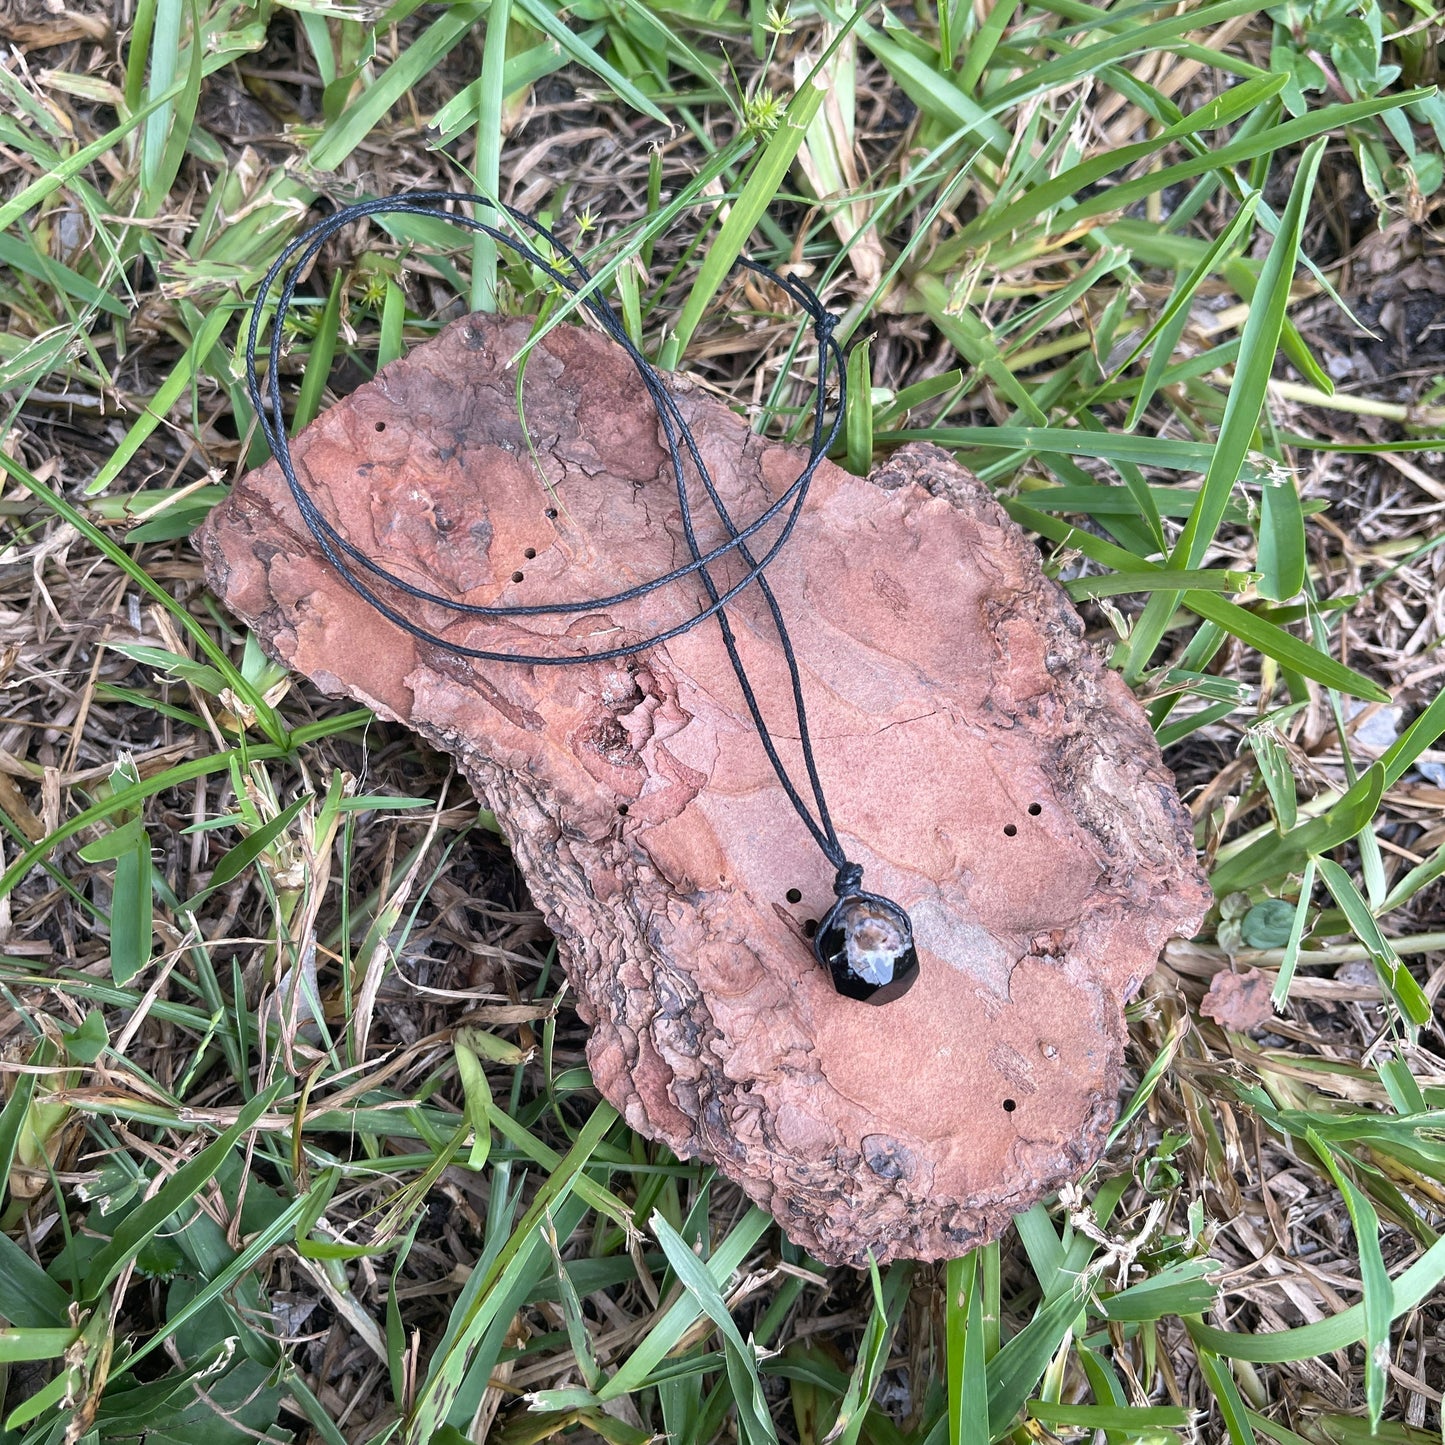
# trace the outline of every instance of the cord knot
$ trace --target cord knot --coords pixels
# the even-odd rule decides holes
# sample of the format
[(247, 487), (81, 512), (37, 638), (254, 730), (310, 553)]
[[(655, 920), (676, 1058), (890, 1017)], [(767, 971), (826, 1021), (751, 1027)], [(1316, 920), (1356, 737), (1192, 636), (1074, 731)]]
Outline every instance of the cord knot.
[(862, 866), (853, 862), (845, 862), (838, 868), (834, 883), (834, 891), (836, 896), (843, 898), (860, 892), (864, 871)]

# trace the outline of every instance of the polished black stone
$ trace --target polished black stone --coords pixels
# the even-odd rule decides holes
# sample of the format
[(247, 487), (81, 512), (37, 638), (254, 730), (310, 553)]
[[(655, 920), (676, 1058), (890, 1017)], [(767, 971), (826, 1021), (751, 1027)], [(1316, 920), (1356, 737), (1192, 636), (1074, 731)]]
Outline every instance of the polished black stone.
[(814, 940), (815, 954), (829, 973), (837, 991), (848, 998), (884, 1005), (906, 993), (918, 976), (919, 966), (909, 917), (899, 906), (877, 895), (860, 893), (841, 898), (822, 921)]

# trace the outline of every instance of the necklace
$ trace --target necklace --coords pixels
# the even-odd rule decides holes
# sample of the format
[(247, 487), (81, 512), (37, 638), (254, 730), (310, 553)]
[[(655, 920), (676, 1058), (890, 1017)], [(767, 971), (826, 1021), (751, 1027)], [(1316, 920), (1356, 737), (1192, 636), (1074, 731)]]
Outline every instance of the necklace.
[[(547, 668), (618, 659), (652, 649), (715, 617), (759, 740), (787, 797), (834, 871), (834, 903), (819, 923), (812, 949), (840, 995), (880, 1004), (906, 993), (920, 972), (910, 919), (897, 902), (863, 889), (863, 867), (847, 857), (832, 823), (809, 732), (802, 679), (785, 620), (764, 572), (786, 545), (800, 517), (813, 477), (841, 431), (846, 401), (846, 364), (834, 332), (839, 320), (807, 285), (743, 257), (736, 263), (778, 285), (809, 318), (817, 353), (812, 433), (807, 459), (796, 479), (758, 517), (739, 529), (719, 494), (680, 407), (661, 375), (635, 345), (583, 262), (554, 234), (527, 214), (477, 195), (445, 191), (419, 191), (341, 208), (291, 241), (263, 278), (254, 301), (244, 354), (247, 385), (260, 425), (304, 522), (324, 556), (350, 587), (381, 615), (416, 639), (467, 659)], [(462, 226), (506, 246), (576, 298), (629, 357), (654, 407), (666, 440), (690, 563), (611, 596), (548, 604), (482, 606), (439, 596), (389, 572), (337, 533), (297, 476), (286, 433), (280, 380), (283, 328), (299, 279), (329, 239), (350, 223), (381, 214), (418, 215)], [(502, 619), (575, 614), (621, 605), (692, 576), (700, 581), (711, 601), (684, 622), (630, 644), (582, 654), (531, 654), (492, 651), (453, 644), (419, 626), (378, 593), (377, 586), (467, 617)], [(739, 652), (725, 608), (755, 582), (768, 608), (788, 670), (811, 808), (780, 757)], [(691, 465), (728, 540), (705, 552), (697, 536), (684, 460)], [(497, 211), (550, 248), (564, 271), (527, 242), (463, 213), (441, 209), (448, 204), (471, 204)], [(259, 335), (278, 279), (264, 393), (256, 365)], [(708, 568), (734, 553), (745, 566), (740, 580), (722, 590)], [(776, 539), (756, 557), (748, 542), (778, 517), (783, 519)], [(837, 402), (830, 421), (827, 395), (830, 372), (836, 380)]]

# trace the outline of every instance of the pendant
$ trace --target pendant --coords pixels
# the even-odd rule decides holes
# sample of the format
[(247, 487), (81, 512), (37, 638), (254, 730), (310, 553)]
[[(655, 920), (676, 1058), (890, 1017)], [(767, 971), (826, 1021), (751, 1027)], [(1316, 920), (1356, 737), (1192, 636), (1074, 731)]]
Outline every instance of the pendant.
[(916, 980), (919, 970), (911, 923), (904, 909), (880, 895), (859, 892), (839, 898), (822, 921), (814, 938), (814, 953), (830, 975), (838, 994), (880, 1006), (904, 995)]

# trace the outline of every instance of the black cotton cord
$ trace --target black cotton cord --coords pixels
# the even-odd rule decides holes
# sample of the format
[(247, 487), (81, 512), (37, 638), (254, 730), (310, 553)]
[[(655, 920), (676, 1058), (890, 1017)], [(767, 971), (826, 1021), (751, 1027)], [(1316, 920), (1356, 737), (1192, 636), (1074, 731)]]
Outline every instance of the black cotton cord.
[[(352, 588), (383, 616), (415, 638), (464, 658), (545, 667), (618, 659), (651, 649), (716, 616), (731, 663), (763, 748), (789, 800), (835, 871), (834, 892), (841, 898), (860, 893), (863, 867), (847, 859), (834, 829), (814, 757), (799, 666), (780, 607), (764, 573), (792, 536), (816, 470), (841, 431), (846, 400), (846, 363), (834, 335), (838, 322), (807, 284), (742, 257), (738, 264), (780, 286), (810, 319), (817, 350), (817, 376), (809, 457), (795, 481), (756, 519), (739, 529), (718, 493), (691, 430), (661, 376), (629, 338), (619, 316), (595, 286), (587, 267), (566, 245), (529, 215), (479, 195), (446, 191), (422, 191), (343, 207), (290, 242), (264, 277), (254, 302), (244, 353), (247, 387), (263, 432), (301, 514), (323, 554)], [(286, 434), (280, 381), (283, 328), (299, 279), (327, 241), (339, 230), (357, 220), (384, 214), (416, 215), (446, 221), (486, 235), (509, 248), (576, 297), (630, 358), (655, 408), (665, 436), (691, 562), (661, 576), (609, 596), (566, 603), (480, 606), (437, 595), (394, 575), (341, 536), (325, 518), (297, 476)], [(500, 652), (458, 645), (421, 628), (381, 597), (362, 573), (403, 594), (463, 616), (500, 619), (584, 613), (628, 603), (695, 574), (705, 588), (711, 603), (684, 622), (637, 642), (590, 653), (565, 655)], [(753, 582), (759, 587), (771, 616), (788, 669), (804, 765), (816, 815), (809, 808), (778, 753), (740, 655), (725, 608)], [(696, 534), (684, 463), (685, 451), (729, 540), (704, 553)], [(573, 274), (564, 273), (525, 242), (465, 214), (440, 209), (447, 204), (471, 204), (502, 212), (523, 229), (547, 243)], [(256, 370), (258, 339), (274, 285), (285, 272), (272, 322), (265, 395)], [(735, 551), (747, 569), (738, 583), (721, 591), (708, 570), (711, 564)], [(785, 512), (778, 538), (756, 558), (747, 542)], [(826, 401), (830, 372), (836, 381), (838, 399), (830, 425)]]

